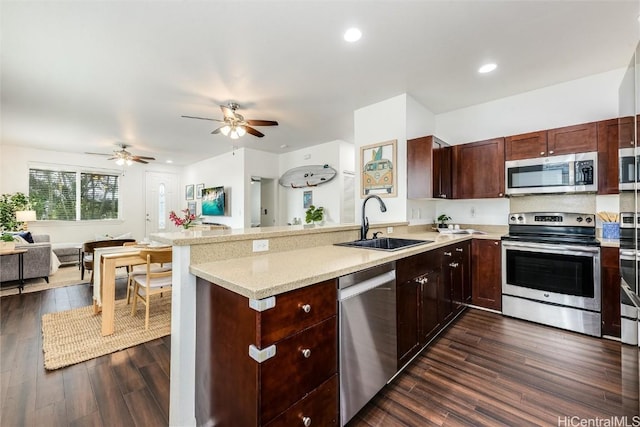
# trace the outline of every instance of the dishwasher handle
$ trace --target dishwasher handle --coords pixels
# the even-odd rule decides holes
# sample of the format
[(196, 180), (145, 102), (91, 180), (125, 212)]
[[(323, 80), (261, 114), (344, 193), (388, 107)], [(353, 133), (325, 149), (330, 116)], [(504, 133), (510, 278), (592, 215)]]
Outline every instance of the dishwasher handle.
[(395, 270), (393, 270), (383, 274), (370, 278), (349, 287), (339, 290), (338, 297), (340, 301), (359, 295), (373, 289), (385, 286), (390, 289), (395, 288)]

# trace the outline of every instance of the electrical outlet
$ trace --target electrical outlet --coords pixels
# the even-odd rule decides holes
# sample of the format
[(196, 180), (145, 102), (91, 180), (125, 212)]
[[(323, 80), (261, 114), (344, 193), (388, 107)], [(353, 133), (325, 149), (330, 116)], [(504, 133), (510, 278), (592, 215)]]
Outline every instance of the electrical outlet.
[(476, 215), (476, 209), (475, 207), (471, 207), (471, 212), (470, 210), (471, 217), (475, 217)]
[(387, 227), (387, 234), (389, 234), (393, 233), (393, 227)]
[(253, 240), (253, 252), (269, 251), (269, 240), (265, 239), (261, 240)]

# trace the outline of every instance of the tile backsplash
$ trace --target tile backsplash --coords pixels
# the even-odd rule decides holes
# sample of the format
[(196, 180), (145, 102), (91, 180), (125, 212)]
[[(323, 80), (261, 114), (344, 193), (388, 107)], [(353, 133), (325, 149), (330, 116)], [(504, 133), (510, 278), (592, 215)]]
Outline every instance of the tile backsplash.
[(510, 212), (559, 212), (596, 213), (596, 194), (564, 194), (562, 195), (542, 195), (520, 196), (510, 198)]

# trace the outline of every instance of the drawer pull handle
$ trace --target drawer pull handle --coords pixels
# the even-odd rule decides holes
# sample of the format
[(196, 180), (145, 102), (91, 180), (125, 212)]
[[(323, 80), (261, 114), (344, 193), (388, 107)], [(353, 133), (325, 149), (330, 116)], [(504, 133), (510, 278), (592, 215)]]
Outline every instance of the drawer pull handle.
[(456, 248), (455, 250), (458, 252), (463, 252), (463, 248)]
[(305, 427), (310, 427), (311, 425), (311, 418), (306, 416), (303, 416), (302, 418), (302, 422)]
[(306, 312), (304, 313), (309, 313), (311, 310), (311, 305), (309, 304), (305, 304), (301, 306), (302, 311)]
[(443, 252), (443, 255), (446, 256), (452, 256), (452, 253), (450, 252)]
[(543, 152), (542, 150), (540, 153), (541, 156), (545, 154), (544, 150)]
[(554, 154), (554, 150), (549, 150), (549, 154)]
[(311, 355), (311, 350), (309, 349), (303, 349), (301, 352), (304, 358), (309, 358)]

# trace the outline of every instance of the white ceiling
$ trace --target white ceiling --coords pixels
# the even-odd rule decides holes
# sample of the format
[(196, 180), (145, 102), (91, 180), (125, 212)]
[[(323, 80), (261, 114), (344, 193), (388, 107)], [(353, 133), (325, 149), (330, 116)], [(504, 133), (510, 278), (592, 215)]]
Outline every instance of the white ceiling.
[[(248, 135), (237, 141), (238, 146), (279, 153), (338, 139), (353, 141), (353, 110), (407, 92), (435, 114), (626, 66), (638, 40), (639, 1), (179, 1), (1, 1), (0, 15), (1, 143), (76, 152), (110, 152), (119, 141), (131, 144), (133, 154), (155, 156), (159, 162), (171, 158), (178, 164), (186, 164), (232, 150), (232, 139), (211, 133), (217, 123), (179, 117), (185, 115), (221, 118), (220, 104), (238, 102), (246, 119), (278, 120), (280, 127), (258, 127), (266, 136), (261, 139)], [(343, 31), (354, 24), (364, 32), (361, 41), (350, 45), (342, 40)], [(498, 62), (497, 72), (480, 76), (475, 70), (486, 61)]]

